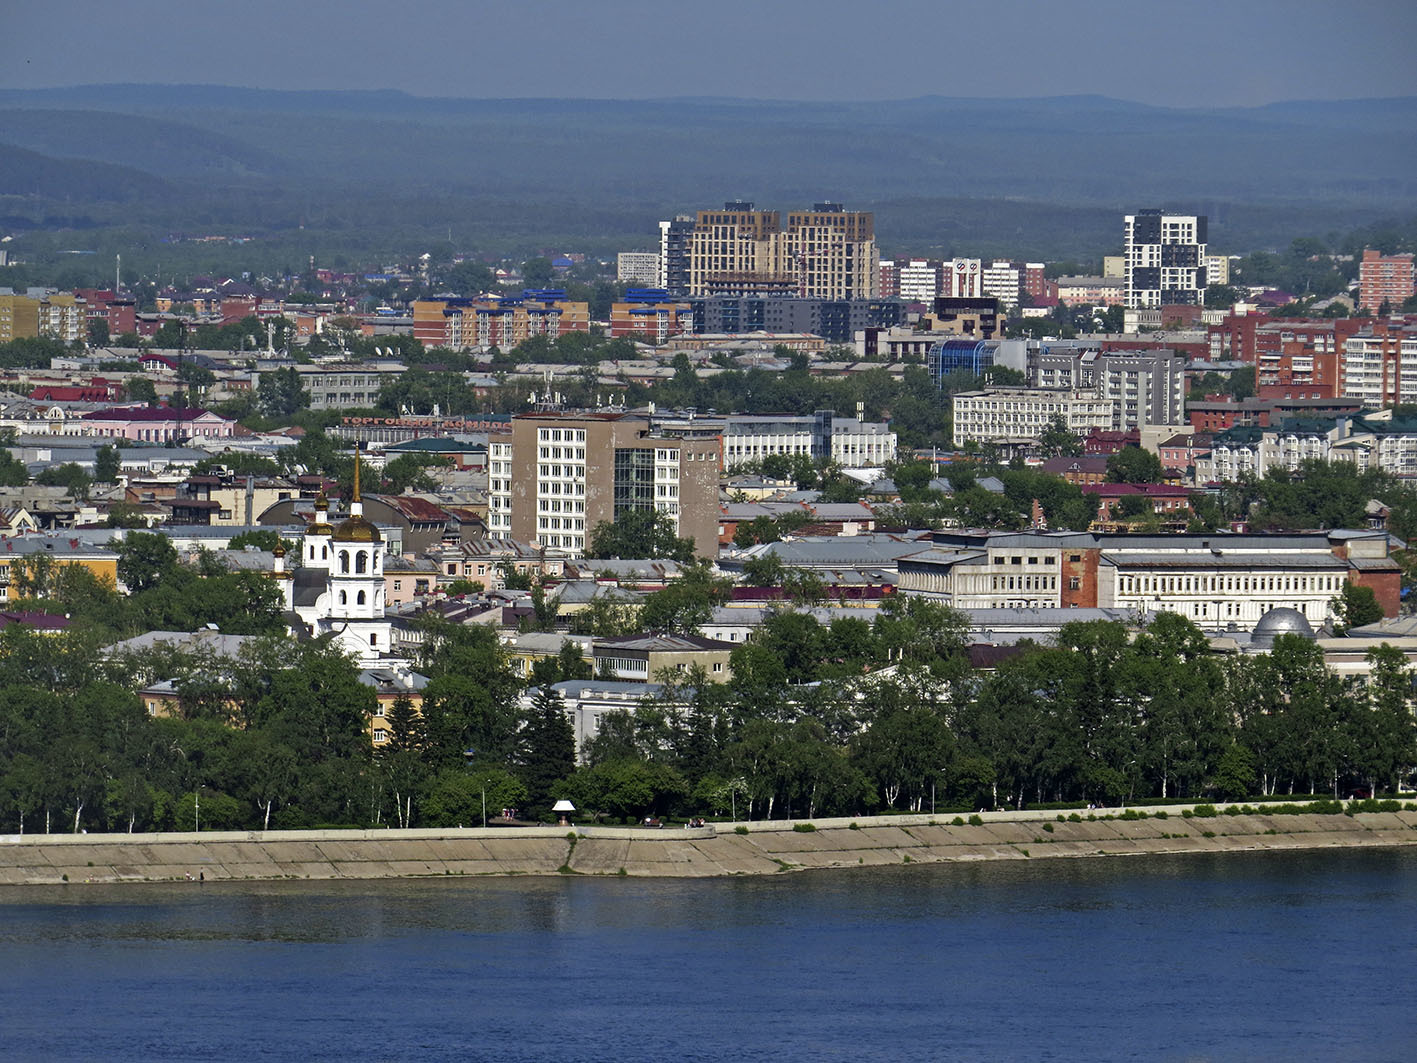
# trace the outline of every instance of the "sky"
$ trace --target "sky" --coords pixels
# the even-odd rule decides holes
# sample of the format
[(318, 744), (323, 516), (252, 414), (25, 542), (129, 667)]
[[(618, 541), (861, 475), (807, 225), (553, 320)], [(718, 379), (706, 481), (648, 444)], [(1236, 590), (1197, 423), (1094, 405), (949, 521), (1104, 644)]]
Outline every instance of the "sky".
[(1159, 4), (1148, 0), (700, 0), (694, 3), (640, 0), (404, 0), (249, 0), (221, 4), (199, 0), (33, 0), (8, 6), (0, 48), (0, 88), (30, 88), (117, 82), (232, 85), (279, 89), (398, 89), (418, 96), (625, 98), (696, 96), (829, 100), (899, 99), (920, 96), (1014, 97), (1095, 94), (1170, 107), (1254, 106), (1276, 101), (1417, 95), (1417, 4), (1410, 0), (1187, 0)]

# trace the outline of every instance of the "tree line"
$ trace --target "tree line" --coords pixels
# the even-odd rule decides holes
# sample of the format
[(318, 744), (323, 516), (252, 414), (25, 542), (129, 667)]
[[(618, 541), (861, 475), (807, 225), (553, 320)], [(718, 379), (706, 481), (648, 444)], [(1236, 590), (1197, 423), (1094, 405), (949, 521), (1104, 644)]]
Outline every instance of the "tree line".
[[(1330, 672), (1316, 643), (1282, 635), (1269, 653), (1224, 657), (1213, 654), (1203, 633), (1181, 617), (1164, 613), (1138, 634), (1107, 621), (1068, 624), (1052, 645), (1023, 644), (987, 669), (971, 665), (963, 617), (937, 603), (903, 598), (885, 604), (871, 623), (851, 617), (823, 625), (810, 615), (784, 608), (731, 657), (732, 680), (716, 684), (699, 670), (664, 675), (635, 710), (607, 714), (578, 763), (570, 720), (552, 683), (590, 671), (575, 649), (537, 666), (532, 697), (491, 629), (427, 620), (415, 665), (428, 679), (419, 710), (406, 695), (385, 706), (386, 742), (369, 742), (375, 692), (325, 639), (296, 644), (277, 634), (255, 638), (234, 657), (168, 647), (116, 656), (94, 626), (48, 636), (15, 625), (0, 632), (0, 830), (130, 830), (350, 826), (472, 825), (509, 807), (540, 817), (565, 796), (590, 816), (703, 815), (772, 818), (1085, 801), (1104, 803), (1393, 789), (1410, 781), (1417, 755), (1411, 706), (1412, 672), (1401, 652), (1385, 645), (1371, 653), (1372, 676), (1348, 681)], [(150, 717), (136, 691), (169, 679), (173, 715)]]

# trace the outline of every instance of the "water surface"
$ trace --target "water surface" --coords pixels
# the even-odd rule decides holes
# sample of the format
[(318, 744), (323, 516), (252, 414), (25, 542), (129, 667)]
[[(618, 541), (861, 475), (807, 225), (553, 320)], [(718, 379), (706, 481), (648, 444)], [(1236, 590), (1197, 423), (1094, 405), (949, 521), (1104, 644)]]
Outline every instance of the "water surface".
[(1417, 851), (1358, 850), (1302, 853), (1220, 854), (910, 867), (693, 881), (580, 878), (436, 879), (380, 882), (250, 883), (0, 888), (0, 1055), (21, 1059), (217, 1059), (774, 1060), (1411, 1059), (1417, 1046), (1417, 1007), (1408, 993), (1417, 967)]

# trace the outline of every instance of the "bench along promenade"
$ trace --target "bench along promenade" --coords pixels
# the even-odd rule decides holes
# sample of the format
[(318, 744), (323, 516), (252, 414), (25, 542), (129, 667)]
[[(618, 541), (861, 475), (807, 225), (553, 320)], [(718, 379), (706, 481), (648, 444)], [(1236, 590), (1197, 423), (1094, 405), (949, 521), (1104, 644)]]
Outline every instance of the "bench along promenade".
[(0, 836), (0, 885), (200, 880), (355, 879), (459, 875), (621, 875), (639, 877), (700, 877), (775, 874), (797, 870), (929, 863), (1186, 853), (1417, 845), (1417, 811), (1215, 815), (1208, 806), (1173, 805), (1126, 815), (1045, 811), (988, 812), (960, 818), (949, 814), (711, 824), (701, 827), (631, 828), (581, 824), (574, 827), (469, 828)]

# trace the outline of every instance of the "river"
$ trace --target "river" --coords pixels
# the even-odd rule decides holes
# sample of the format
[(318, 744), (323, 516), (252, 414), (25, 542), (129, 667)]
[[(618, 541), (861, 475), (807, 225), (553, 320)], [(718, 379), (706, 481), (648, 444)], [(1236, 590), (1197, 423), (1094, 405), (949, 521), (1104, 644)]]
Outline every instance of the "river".
[(1409, 1060), (1417, 1047), (1417, 1007), (1409, 993), (1417, 967), (1417, 851), (1364, 850), (1109, 858), (848, 870), (756, 878), (681, 881), (575, 877), (0, 888), (0, 1056), (17, 1059), (936, 1060), (1255, 1060)]

